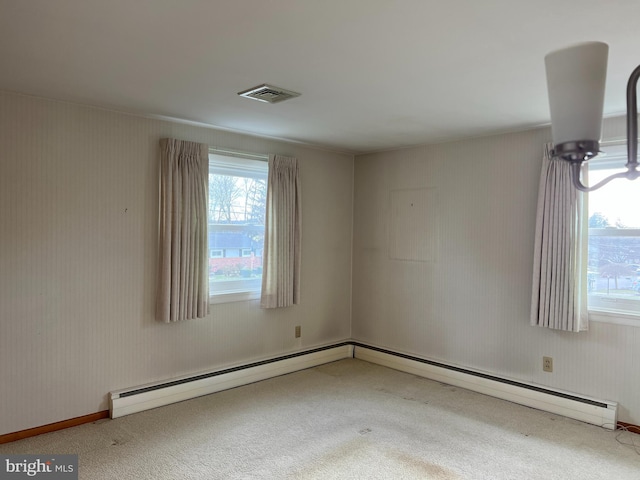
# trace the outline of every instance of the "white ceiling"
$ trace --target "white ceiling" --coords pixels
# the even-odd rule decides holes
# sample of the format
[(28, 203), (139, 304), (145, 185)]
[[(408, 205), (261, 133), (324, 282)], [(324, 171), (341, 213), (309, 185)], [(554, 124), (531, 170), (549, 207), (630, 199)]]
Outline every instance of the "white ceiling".
[[(605, 113), (609, 115), (624, 113), (626, 80), (640, 61), (639, 0), (127, 0), (0, 0), (0, 89), (145, 114), (199, 122), (221, 128), (308, 143), (340, 151), (359, 153), (523, 129), (549, 123), (543, 56), (549, 51), (580, 41), (601, 40), (610, 44)], [(267, 82), (303, 94), (299, 97), (276, 105), (240, 98), (236, 92)]]

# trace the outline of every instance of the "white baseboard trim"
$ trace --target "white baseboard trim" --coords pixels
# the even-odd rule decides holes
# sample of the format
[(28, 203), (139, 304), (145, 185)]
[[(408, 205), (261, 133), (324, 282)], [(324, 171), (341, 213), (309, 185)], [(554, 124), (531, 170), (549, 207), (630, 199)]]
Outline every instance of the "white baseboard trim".
[(356, 343), (353, 357), (451, 385), (456, 386), (530, 407), (567, 417), (612, 430), (616, 430), (617, 420), (617, 403), (595, 399), (536, 385), (503, 379), (480, 372), (445, 365), (390, 351)]
[(319, 348), (236, 367), (192, 376), (183, 377), (160, 383), (152, 384), (116, 391), (110, 393), (110, 417), (115, 418), (174, 403), (282, 375), (324, 364), (353, 356), (353, 344), (345, 343), (332, 346)]

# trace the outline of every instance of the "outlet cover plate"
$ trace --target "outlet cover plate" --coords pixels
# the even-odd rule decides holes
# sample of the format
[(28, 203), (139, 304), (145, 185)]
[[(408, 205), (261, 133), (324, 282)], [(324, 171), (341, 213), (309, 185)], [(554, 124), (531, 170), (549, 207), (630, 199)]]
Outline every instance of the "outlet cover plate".
[(545, 357), (547, 356), (543, 357), (543, 371), (548, 372), (553, 372), (553, 361), (552, 357)]

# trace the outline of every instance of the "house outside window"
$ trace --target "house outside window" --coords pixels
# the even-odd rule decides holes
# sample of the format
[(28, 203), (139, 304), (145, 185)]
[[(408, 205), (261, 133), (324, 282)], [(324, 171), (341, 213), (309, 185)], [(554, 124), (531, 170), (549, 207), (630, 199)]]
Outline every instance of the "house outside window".
[[(640, 180), (633, 181), (618, 179), (588, 194), (588, 256), (587, 277), (588, 305), (590, 316), (594, 315), (606, 318), (594, 318), (600, 320), (623, 319), (619, 323), (627, 323), (640, 325)], [(623, 171), (626, 160), (626, 145), (611, 145), (602, 147), (606, 155), (589, 162), (588, 178), (591, 185), (616, 172)]]
[(262, 279), (262, 254), (264, 242), (264, 228), (266, 201), (266, 191), (268, 168), (267, 156), (255, 158), (247, 158), (240, 154), (232, 156), (211, 151), (209, 158), (208, 226), (210, 299), (211, 303), (221, 303), (259, 298)]

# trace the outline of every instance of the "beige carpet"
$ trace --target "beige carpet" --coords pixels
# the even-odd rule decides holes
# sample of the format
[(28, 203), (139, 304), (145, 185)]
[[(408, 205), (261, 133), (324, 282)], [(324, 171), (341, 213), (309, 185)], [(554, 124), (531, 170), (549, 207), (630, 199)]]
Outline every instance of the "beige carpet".
[(349, 359), (115, 420), (106, 420), (0, 446), (0, 453), (79, 454), (80, 478), (89, 480), (110, 479), (397, 479), (594, 479), (640, 480), (640, 435), (607, 430), (360, 361)]

